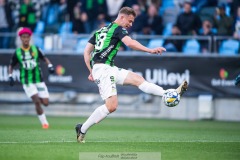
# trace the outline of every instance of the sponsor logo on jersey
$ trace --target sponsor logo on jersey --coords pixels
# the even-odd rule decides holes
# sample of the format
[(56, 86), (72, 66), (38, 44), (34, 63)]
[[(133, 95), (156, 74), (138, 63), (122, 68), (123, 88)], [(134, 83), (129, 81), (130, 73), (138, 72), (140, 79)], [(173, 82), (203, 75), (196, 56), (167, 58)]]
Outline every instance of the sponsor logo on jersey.
[(101, 52), (100, 58), (104, 58), (114, 47), (114, 45), (110, 45), (107, 50), (102, 53)]
[(40, 91), (45, 91), (45, 88), (43, 87), (37, 87), (37, 90)]
[(31, 53), (32, 57), (33, 57), (37, 54), (34, 52)]
[(128, 31), (124, 28), (122, 28), (122, 33), (124, 34), (128, 34)]

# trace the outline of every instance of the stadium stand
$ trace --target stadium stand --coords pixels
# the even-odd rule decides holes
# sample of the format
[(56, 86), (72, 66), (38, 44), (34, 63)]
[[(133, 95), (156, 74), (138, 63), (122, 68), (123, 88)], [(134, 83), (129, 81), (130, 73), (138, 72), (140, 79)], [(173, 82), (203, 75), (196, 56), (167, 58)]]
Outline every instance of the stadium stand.
[(163, 39), (151, 39), (148, 44), (148, 47), (151, 48), (155, 48), (163, 45), (164, 42)]
[(227, 39), (229, 40), (225, 40), (221, 43), (220, 47), (219, 52), (220, 55), (231, 55), (238, 54), (240, 42), (237, 40), (231, 39)]
[(83, 53), (83, 52), (88, 41), (88, 38), (83, 38), (79, 40), (76, 47), (76, 51), (79, 53)]
[(183, 48), (183, 54), (199, 54), (200, 52), (200, 45), (198, 41), (194, 39), (190, 39), (192, 40), (187, 40)]

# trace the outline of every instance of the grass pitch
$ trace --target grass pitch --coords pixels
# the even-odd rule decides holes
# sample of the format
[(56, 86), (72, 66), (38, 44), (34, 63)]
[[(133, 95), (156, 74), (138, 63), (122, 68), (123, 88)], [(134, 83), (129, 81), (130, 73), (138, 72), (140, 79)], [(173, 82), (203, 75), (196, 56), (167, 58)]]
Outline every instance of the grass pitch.
[[(0, 115), (0, 160), (7, 160), (79, 160), (79, 155), (83, 152), (156, 152), (161, 152), (161, 160), (240, 160), (240, 123), (238, 122), (193, 121), (162, 120), (156, 119), (134, 119), (108, 118), (91, 128), (87, 134), (85, 144), (80, 144), (76, 142), (76, 137), (74, 129), (76, 123), (82, 122), (87, 118), (67, 117), (48, 117), (51, 127), (47, 130), (42, 129), (36, 116), (8, 116)], [(111, 158), (106, 159), (111, 160)], [(97, 159), (101, 160), (102, 158)]]

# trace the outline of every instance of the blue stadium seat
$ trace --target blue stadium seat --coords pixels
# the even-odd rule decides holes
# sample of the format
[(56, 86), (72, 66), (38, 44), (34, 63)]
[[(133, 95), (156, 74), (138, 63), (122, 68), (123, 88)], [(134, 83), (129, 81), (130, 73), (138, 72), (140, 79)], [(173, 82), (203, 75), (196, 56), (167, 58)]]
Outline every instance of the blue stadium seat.
[(60, 34), (67, 34), (72, 33), (72, 22), (66, 22), (62, 23), (62, 24), (59, 31)]
[(187, 40), (183, 48), (183, 54), (199, 54), (200, 52), (200, 45), (198, 41), (194, 39), (190, 39), (192, 40)]
[(89, 39), (90, 38), (83, 38), (79, 40), (77, 44), (76, 51), (79, 53), (83, 54), (84, 50)]
[(44, 45), (44, 41), (41, 35), (44, 33), (45, 27), (45, 23), (42, 21), (38, 21), (36, 27), (34, 31), (33, 40), (34, 44), (40, 48), (43, 49)]
[(36, 27), (34, 31), (35, 34), (42, 34), (44, 31), (45, 27), (45, 23), (42, 21), (38, 21)]
[(35, 45), (42, 49), (44, 48), (44, 42), (43, 38), (39, 35), (33, 35), (33, 41)]
[(58, 15), (59, 7), (58, 5), (51, 5), (51, 7), (49, 7), (49, 11), (47, 16), (47, 20), (46, 21), (48, 25), (51, 25), (57, 23), (58, 19)]
[(175, 0), (162, 0), (162, 5), (159, 9), (159, 15), (163, 15), (164, 11), (168, 8), (171, 8), (175, 6), (174, 1)]
[(173, 24), (171, 23), (167, 23), (165, 26), (163, 33), (164, 36), (167, 36), (172, 34), (172, 30)]
[(148, 44), (147, 47), (150, 48), (154, 48), (163, 46), (164, 40), (162, 39), (151, 39)]
[(221, 44), (220, 48), (219, 49), (219, 54), (224, 55), (231, 55), (238, 54), (239, 46), (240, 46), (240, 42), (236, 40), (230, 39), (228, 40), (224, 40)]
[(161, 7), (165, 8), (170, 7), (174, 7), (174, 0), (163, 0), (162, 2), (162, 6)]

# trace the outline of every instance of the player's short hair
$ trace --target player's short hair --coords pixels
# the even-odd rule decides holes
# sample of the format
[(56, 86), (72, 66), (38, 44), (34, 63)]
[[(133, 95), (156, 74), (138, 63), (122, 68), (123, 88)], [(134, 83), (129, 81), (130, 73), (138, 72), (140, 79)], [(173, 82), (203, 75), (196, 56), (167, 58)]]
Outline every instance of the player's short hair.
[(136, 17), (136, 13), (132, 8), (128, 7), (124, 7), (120, 9), (119, 14), (132, 15), (135, 17)]

